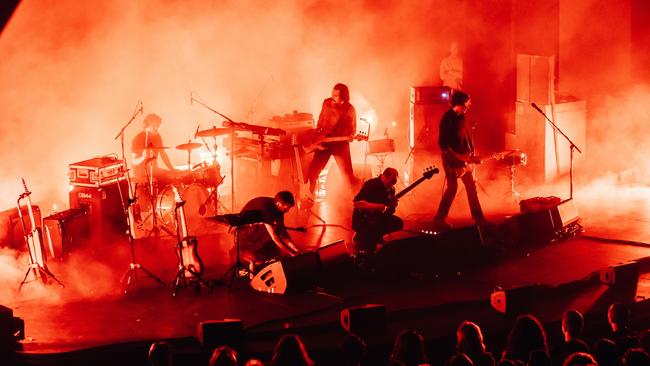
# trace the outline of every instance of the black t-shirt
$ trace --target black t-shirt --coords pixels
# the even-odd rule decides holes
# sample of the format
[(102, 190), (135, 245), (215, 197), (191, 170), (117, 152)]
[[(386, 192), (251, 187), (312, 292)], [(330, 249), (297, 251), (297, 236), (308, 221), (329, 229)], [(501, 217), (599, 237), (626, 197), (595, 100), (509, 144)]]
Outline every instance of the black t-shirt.
[(288, 234), (284, 225), (284, 214), (276, 206), (273, 198), (269, 197), (257, 197), (246, 203), (240, 212), (258, 211), (264, 222), (258, 224), (254, 224), (240, 228), (238, 233), (240, 245), (242, 251), (254, 251), (260, 249), (270, 241), (272, 240), (266, 228), (263, 223), (271, 225), (275, 228), (278, 235), (285, 238)]
[(373, 203), (378, 203), (386, 205), (390, 204), (390, 196), (394, 195), (395, 190), (394, 187), (386, 188), (382, 182), (380, 177), (376, 177), (368, 180), (364, 184), (358, 194), (352, 199), (356, 202), (361, 200)]
[(459, 154), (466, 154), (473, 151), (473, 145), (465, 124), (465, 118), (464, 114), (458, 114), (451, 108), (442, 116), (439, 127), (439, 146), (442, 150), (450, 148), (455, 152)]

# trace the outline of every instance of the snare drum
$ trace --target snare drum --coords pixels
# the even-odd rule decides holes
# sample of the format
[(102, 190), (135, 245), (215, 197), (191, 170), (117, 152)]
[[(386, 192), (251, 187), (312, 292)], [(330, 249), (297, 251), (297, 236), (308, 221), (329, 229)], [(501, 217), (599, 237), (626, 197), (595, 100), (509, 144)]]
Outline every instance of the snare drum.
[[(205, 218), (216, 215), (217, 199), (216, 194), (210, 197), (210, 190), (204, 186), (196, 183), (179, 188), (180, 197), (186, 202), (183, 206), (187, 227), (190, 232), (195, 232), (205, 226)], [(156, 206), (157, 211), (164, 224), (174, 227), (174, 220), (175, 198), (172, 185), (168, 185), (161, 192), (157, 199)]]
[(192, 167), (192, 173), (193, 181), (204, 186), (209, 187), (217, 187), (223, 182), (224, 178), (220, 173), (220, 167), (219, 163), (211, 164), (203, 162)]

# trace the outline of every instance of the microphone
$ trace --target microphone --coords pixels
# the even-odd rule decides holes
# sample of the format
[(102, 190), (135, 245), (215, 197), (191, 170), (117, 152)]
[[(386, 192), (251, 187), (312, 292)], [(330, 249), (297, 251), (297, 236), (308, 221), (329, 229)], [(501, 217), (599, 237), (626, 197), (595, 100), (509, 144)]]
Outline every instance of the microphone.
[(197, 137), (197, 133), (198, 134), (200, 127), (200, 123), (197, 127), (197, 128), (194, 135), (194, 139), (198, 138)]
[(385, 128), (384, 135), (387, 140), (389, 137), (388, 132), (388, 128)]
[(140, 107), (138, 112), (141, 114), (143, 114), (143, 103), (144, 102), (140, 101)]
[(543, 113), (541, 109), (533, 102), (531, 102), (531, 106), (541, 113)]

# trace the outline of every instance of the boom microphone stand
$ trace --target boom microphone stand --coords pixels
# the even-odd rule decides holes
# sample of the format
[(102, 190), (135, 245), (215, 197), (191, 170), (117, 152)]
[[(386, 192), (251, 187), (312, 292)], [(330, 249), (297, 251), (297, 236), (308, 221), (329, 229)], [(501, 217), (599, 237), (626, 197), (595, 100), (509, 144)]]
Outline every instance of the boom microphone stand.
[(231, 212), (235, 212), (235, 192), (234, 188), (235, 184), (234, 171), (234, 138), (236, 135), (235, 131), (237, 123), (230, 118), (216, 110), (208, 106), (200, 100), (194, 98), (193, 93), (190, 93), (191, 99), (191, 103), (195, 101), (210, 111), (226, 119), (231, 124), (228, 126), (223, 126), (231, 128), (230, 135), (230, 142), (231, 178)]
[[(567, 141), (570, 145), (570, 195), (569, 199), (573, 199), (573, 163), (574, 149), (581, 153), (583, 153), (566, 134), (550, 119), (548, 117), (534, 102), (531, 102), (531, 106), (544, 116), (547, 121), (548, 121), (555, 131), (561, 134)], [(559, 164), (559, 160), (557, 163)]]
[(164, 282), (147, 269), (136, 262), (134, 246), (135, 234), (135, 223), (132, 206), (137, 200), (135, 195), (135, 191), (132, 186), (129, 171), (125, 157), (124, 140), (124, 133), (126, 129), (133, 121), (136, 117), (138, 113), (143, 113), (143, 106), (141, 101), (138, 102), (139, 107), (134, 113), (131, 118), (122, 128), (114, 140), (119, 137), (121, 142), (122, 160), (124, 165), (123, 173), (126, 177), (128, 189), (128, 197), (125, 203), (120, 185), (118, 180), (117, 184), (121, 202), (127, 219), (127, 233), (129, 240), (131, 255), (131, 261), (127, 270), (120, 281), (122, 283), (126, 282), (123, 292), (127, 294), (131, 283), (137, 281), (137, 272), (141, 271), (164, 286)]

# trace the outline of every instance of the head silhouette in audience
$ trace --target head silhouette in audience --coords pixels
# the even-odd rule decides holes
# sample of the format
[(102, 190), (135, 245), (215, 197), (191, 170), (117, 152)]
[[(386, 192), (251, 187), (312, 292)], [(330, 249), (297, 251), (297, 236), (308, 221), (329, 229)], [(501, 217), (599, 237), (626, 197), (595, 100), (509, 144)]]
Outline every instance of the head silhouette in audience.
[(415, 330), (405, 330), (396, 338), (390, 358), (401, 361), (407, 366), (416, 366), (427, 363), (427, 359), (424, 348), (424, 343), (423, 338), (420, 333)]
[(237, 359), (237, 355), (235, 351), (231, 348), (227, 346), (221, 346), (214, 350), (211, 357), (209, 361), (209, 366), (238, 366)]
[(546, 338), (546, 334), (540, 322), (533, 315), (520, 315), (517, 319), (508, 336), (507, 343), (503, 353), (503, 358), (513, 360), (518, 360), (524, 363), (528, 362), (530, 356), (530, 352), (537, 350), (549, 351)]
[(150, 346), (148, 354), (150, 362), (152, 366), (171, 366), (173, 363), (173, 358), (171, 346), (166, 342), (155, 342)]
[(474, 365), (481, 366), (493, 366), (495, 362), (493, 357), (490, 353), (486, 352), (486, 347), (484, 343), (483, 336), (480, 327), (475, 323), (468, 321), (463, 321), (458, 328), (456, 333), (457, 341), (457, 345), (456, 349), (458, 353), (462, 353), (468, 356)]
[(622, 366), (646, 366), (650, 365), (650, 357), (646, 351), (641, 348), (634, 348), (625, 352), (622, 358)]
[(581, 339), (584, 326), (584, 319), (582, 315), (579, 311), (571, 309), (564, 312), (562, 322), (562, 331), (564, 338), (564, 342), (560, 344), (551, 352), (553, 356), (554, 364), (560, 364), (571, 354), (578, 352), (582, 352), (589, 353), (589, 346)]
[(584, 319), (581, 313), (576, 310), (572, 309), (567, 311), (563, 314), (562, 325), (562, 332), (563, 332), (565, 341), (569, 341), (573, 339), (581, 339), (584, 326)]
[(614, 339), (613, 339), (616, 343), (620, 339), (627, 336), (636, 336), (637, 334), (632, 330), (630, 320), (630, 313), (629, 309), (625, 304), (619, 303), (614, 303), (609, 307), (607, 316), (612, 332)]
[(589, 354), (581, 352), (577, 352), (572, 354), (564, 361), (563, 366), (599, 366), (595, 359)]
[(313, 366), (314, 362), (310, 358), (304, 345), (298, 336), (293, 334), (288, 334), (281, 337), (275, 347), (273, 356), (271, 362), (271, 366)]
[(351, 365), (357, 366), (361, 364), (365, 356), (367, 349), (366, 343), (358, 336), (354, 334), (350, 334), (345, 337), (342, 346), (342, 356), (344, 365)]

